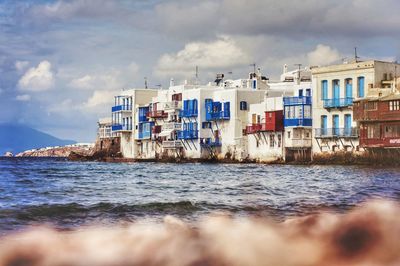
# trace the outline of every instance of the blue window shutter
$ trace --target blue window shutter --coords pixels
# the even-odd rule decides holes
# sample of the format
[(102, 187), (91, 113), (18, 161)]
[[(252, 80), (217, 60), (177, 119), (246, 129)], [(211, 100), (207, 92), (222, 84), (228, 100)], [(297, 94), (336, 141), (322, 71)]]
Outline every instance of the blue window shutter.
[(365, 83), (364, 85), (365, 80), (364, 77), (358, 77), (358, 97), (362, 98), (363, 96), (364, 98), (364, 89)]
[(328, 82), (327, 80), (323, 80), (322, 82), (321, 89), (322, 87), (321, 95), (321, 99), (324, 100), (328, 98)]

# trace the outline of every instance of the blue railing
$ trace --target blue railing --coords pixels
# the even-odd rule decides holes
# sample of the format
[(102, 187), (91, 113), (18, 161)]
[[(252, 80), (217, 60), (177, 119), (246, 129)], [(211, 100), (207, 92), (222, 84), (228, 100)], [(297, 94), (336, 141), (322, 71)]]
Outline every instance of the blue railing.
[(131, 111), (132, 109), (132, 105), (117, 105), (112, 107), (112, 112), (125, 111)]
[(324, 108), (334, 108), (347, 107), (353, 105), (353, 98), (347, 97), (346, 98), (328, 99), (324, 99)]
[(359, 136), (359, 129), (355, 127), (351, 127), (353, 128), (321, 128), (315, 129), (315, 137), (318, 138), (322, 138), (341, 137), (345, 137), (358, 138)]
[(312, 126), (312, 119), (310, 118), (302, 118), (304, 119), (299, 118), (287, 119), (285, 117), (284, 122), (284, 127), (288, 127), (305, 126)]
[(200, 140), (202, 141), (200, 142), (201, 146), (206, 147), (218, 147), (222, 146), (222, 143), (218, 140), (212, 141), (212, 139), (210, 138), (205, 138)]
[(285, 106), (290, 105), (303, 105), (307, 104), (310, 105), (312, 104), (312, 100), (311, 96), (300, 96), (296, 97), (285, 97), (283, 98), (283, 102)]
[(206, 113), (206, 121), (219, 120), (229, 120), (230, 118), (230, 111), (216, 111), (218, 112), (214, 112)]
[(194, 109), (188, 109), (184, 110), (180, 110), (179, 112), (179, 116), (182, 117), (187, 117), (185, 118), (192, 117), (197, 117), (198, 115), (198, 111)]
[(198, 139), (198, 130), (181, 130), (183, 131), (178, 131), (177, 134), (178, 139)]
[(125, 125), (119, 124), (115, 124), (113, 125), (112, 126), (112, 131), (127, 131), (132, 130), (132, 126), (131, 124)]

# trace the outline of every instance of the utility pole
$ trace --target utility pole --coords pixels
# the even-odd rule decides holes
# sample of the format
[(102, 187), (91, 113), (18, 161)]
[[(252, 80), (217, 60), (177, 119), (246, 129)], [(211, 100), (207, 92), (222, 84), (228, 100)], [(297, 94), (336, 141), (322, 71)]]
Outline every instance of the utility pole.
[(354, 51), (355, 61), (357, 63), (359, 58), (357, 54), (357, 47), (354, 47)]
[(298, 86), (300, 83), (300, 73), (302, 64), (295, 64), (293, 65), (298, 66), (297, 81)]
[(148, 89), (148, 86), (147, 77), (144, 77), (144, 81), (145, 89)]
[(197, 65), (196, 64), (195, 71), (195, 85), (198, 85), (198, 75), (199, 69)]
[(256, 63), (252, 63), (254, 64), (250, 64), (250, 66), (253, 66), (253, 72), (255, 75), (256, 71)]

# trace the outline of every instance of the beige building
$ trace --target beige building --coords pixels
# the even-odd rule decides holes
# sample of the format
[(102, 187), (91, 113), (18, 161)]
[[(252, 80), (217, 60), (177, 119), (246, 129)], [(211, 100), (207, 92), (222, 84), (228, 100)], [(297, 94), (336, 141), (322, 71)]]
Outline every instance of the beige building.
[(372, 60), (368, 61), (354, 62), (344, 64), (313, 68), (312, 70), (313, 126), (313, 154), (324, 153), (329, 153), (339, 151), (359, 151), (359, 134), (356, 123), (353, 119), (353, 101), (357, 99), (361, 99), (369, 96), (371, 90), (375, 87), (383, 88), (391, 86), (391, 81), (396, 74), (396, 69), (400, 69), (400, 65), (394, 63)]

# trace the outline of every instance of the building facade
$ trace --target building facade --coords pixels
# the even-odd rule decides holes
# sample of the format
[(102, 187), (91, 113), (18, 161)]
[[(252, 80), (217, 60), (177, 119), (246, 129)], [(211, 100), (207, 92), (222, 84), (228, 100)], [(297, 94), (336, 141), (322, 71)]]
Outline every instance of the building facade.
[(330, 153), (340, 151), (362, 151), (359, 141), (359, 130), (353, 116), (353, 101), (367, 97), (372, 88), (387, 86), (388, 82), (394, 74), (395, 70), (398, 65), (393, 63), (370, 60), (371, 61), (355, 62), (345, 64), (314, 68), (312, 69), (313, 123), (313, 139), (312, 148), (313, 154)]

